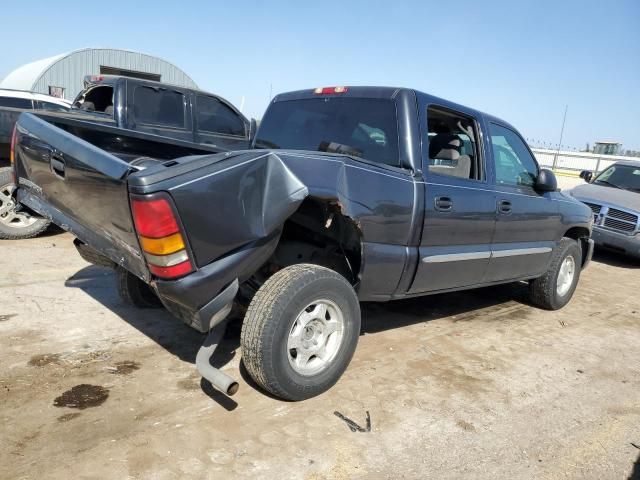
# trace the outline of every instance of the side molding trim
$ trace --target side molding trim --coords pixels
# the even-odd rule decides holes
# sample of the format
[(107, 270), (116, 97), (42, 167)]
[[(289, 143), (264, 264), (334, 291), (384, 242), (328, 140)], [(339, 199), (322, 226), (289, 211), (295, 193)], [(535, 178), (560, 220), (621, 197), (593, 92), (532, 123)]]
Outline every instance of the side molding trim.
[(504, 250), (477, 252), (470, 252), (450, 254), (444, 254), (427, 256), (422, 258), (422, 263), (439, 263), (459, 261), (476, 260), (495, 258), (502, 258), (516, 256), (541, 254), (550, 253), (553, 249), (549, 247), (535, 247), (531, 248), (513, 249)]

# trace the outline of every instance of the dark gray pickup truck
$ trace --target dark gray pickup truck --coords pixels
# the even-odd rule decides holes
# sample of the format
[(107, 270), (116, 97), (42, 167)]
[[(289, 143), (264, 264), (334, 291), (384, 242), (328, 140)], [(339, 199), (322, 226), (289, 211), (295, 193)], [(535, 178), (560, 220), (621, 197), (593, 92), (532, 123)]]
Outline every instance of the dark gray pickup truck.
[(215, 147), (226, 150), (236, 150), (248, 148), (252, 135), (255, 131), (256, 125), (254, 120), (249, 120), (229, 102), (221, 97), (208, 92), (143, 79), (112, 75), (92, 75), (84, 77), (84, 89), (78, 94), (73, 103), (73, 112), (84, 113), (90, 120), (127, 129)]
[[(55, 104), (43, 101), (44, 95), (32, 94), (35, 100), (28, 100), (29, 104), (37, 108), (50, 110), (51, 119), (56, 123), (64, 122), (68, 130), (73, 123), (74, 135), (91, 138), (105, 135), (112, 142), (122, 138), (128, 151), (138, 149), (137, 144), (159, 139), (158, 145), (167, 145), (162, 139), (171, 139), (172, 144), (179, 145), (184, 153), (215, 153), (248, 148), (256, 129), (256, 120), (248, 120), (231, 104), (219, 96), (206, 92), (143, 79), (109, 75), (92, 75), (85, 77), (83, 90), (77, 95), (72, 108), (54, 110)], [(0, 239), (13, 239), (28, 238), (39, 234), (48, 227), (48, 221), (33, 215), (29, 210), (16, 205), (12, 194), (14, 185), (8, 171), (0, 171)], [(20, 111), (0, 108), (0, 155), (4, 153), (8, 159), (10, 152), (9, 140)], [(119, 132), (115, 137), (111, 133), (114, 128)], [(6, 145), (2, 149), (3, 131)], [(123, 137), (122, 129), (129, 131)], [(143, 147), (147, 154), (154, 153)], [(26, 108), (26, 98), (21, 105)]]
[(168, 310), (199, 331), (210, 332), (195, 361), (201, 374), (222, 391), (232, 395), (239, 385), (208, 362), (224, 330), (225, 319), (235, 299), (250, 303), (242, 324), (241, 343), (244, 366), (257, 383), (272, 394), (290, 400), (306, 399), (327, 390), (339, 379), (354, 353), (360, 330), (360, 301), (386, 301), (517, 281), (529, 281), (532, 304), (555, 310), (567, 304), (594, 249), (590, 236), (594, 216), (587, 206), (558, 191), (553, 173), (540, 169), (524, 140), (511, 125), (495, 117), (414, 90), (377, 87), (334, 87), (280, 94), (271, 102), (249, 151), (159, 159), (142, 149), (137, 157), (119, 155), (118, 144), (97, 146), (36, 116), (24, 113), (18, 121), (16, 155), (19, 200), (75, 235), (80, 254), (98, 264), (116, 266), (123, 297), (142, 307), (159, 300)]

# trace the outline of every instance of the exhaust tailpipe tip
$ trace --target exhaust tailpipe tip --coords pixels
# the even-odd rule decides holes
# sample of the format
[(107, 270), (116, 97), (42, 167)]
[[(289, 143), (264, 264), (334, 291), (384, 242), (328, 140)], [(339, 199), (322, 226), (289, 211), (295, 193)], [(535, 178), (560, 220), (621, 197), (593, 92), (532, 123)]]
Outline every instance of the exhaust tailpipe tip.
[(233, 396), (239, 390), (239, 383), (225, 373), (211, 365), (210, 360), (214, 353), (224, 334), (226, 327), (226, 323), (224, 322), (211, 329), (205, 341), (198, 351), (196, 358), (196, 367), (201, 376), (210, 382), (214, 388), (229, 396)]

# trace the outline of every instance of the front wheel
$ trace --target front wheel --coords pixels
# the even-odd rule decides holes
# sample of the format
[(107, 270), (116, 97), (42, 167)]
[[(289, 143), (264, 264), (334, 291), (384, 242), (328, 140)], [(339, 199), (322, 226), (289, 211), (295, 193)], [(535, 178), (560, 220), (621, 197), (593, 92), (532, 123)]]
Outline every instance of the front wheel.
[(542, 276), (530, 282), (530, 299), (535, 306), (549, 310), (557, 310), (565, 306), (571, 299), (577, 286), (581, 271), (582, 253), (578, 241), (564, 237), (560, 242), (553, 254), (553, 258), (547, 272)]
[(334, 385), (346, 369), (355, 351), (360, 331), (360, 307), (355, 291), (344, 277), (332, 270), (320, 266), (308, 264), (298, 264), (282, 269), (267, 280), (253, 297), (243, 323), (241, 335), (242, 359), (249, 374), (263, 388), (272, 394), (287, 400), (304, 400), (323, 393)]
[(15, 185), (11, 173), (11, 167), (0, 169), (0, 239), (24, 239), (34, 237), (45, 231), (50, 224), (49, 220), (36, 215), (25, 209), (15, 201)]

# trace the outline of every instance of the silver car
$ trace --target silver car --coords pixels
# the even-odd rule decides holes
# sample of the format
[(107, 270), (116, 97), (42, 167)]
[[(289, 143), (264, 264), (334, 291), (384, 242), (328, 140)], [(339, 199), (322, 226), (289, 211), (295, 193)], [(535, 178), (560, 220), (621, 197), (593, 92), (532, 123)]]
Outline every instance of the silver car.
[(594, 214), (594, 224), (592, 237), (596, 245), (640, 258), (640, 161), (623, 161), (615, 163), (593, 178), (592, 172), (584, 171), (579, 175), (589, 183), (574, 188), (569, 192), (572, 196), (586, 204), (591, 208)]

